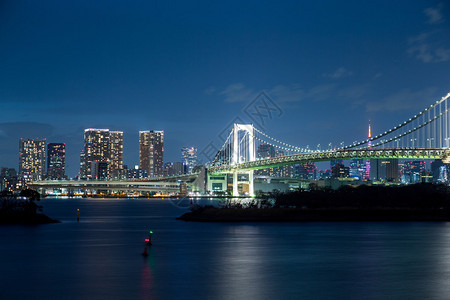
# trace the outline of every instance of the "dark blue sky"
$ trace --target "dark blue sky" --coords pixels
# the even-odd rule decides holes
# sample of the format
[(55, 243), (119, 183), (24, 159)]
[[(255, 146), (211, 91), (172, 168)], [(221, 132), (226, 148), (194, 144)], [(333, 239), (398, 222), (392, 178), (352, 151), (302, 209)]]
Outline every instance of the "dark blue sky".
[(367, 123), (371, 118), (374, 134), (390, 128), (424, 108), (450, 91), (450, 3), (435, 1), (374, 1), (368, 4), (357, 1), (238, 1), (234, 2), (190, 1), (38, 1), (2, 0), (0, 6), (0, 166), (18, 167), (18, 138), (46, 138), (50, 142), (67, 142), (67, 175), (75, 176), (79, 168), (79, 154), (83, 144), (83, 129), (93, 127), (124, 131), (124, 163), (130, 166), (138, 163), (138, 130), (165, 130), (165, 161), (180, 161), (180, 147), (195, 146), (201, 152), (209, 143), (221, 147), (220, 133), (235, 119), (252, 122), (244, 109), (264, 90), (281, 110), (266, 120), (263, 128), (269, 135), (298, 146), (346, 142), (364, 139), (367, 134)]

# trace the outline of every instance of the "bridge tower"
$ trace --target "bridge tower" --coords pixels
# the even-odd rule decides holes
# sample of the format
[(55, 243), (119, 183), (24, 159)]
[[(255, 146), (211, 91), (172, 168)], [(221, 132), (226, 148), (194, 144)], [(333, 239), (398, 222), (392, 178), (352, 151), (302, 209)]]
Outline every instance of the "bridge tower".
[[(254, 128), (253, 124), (236, 124), (235, 122), (233, 129), (233, 138), (232, 159), (231, 164), (234, 165), (245, 162), (252, 161), (256, 159), (255, 151), (254, 136)], [(244, 172), (248, 175), (249, 195), (254, 197), (254, 170), (246, 171)], [(235, 170), (233, 173), (233, 195), (239, 195), (238, 189), (238, 185), (239, 179), (238, 177), (239, 173), (243, 173)], [(240, 136), (240, 132), (243, 132), (244, 134)]]

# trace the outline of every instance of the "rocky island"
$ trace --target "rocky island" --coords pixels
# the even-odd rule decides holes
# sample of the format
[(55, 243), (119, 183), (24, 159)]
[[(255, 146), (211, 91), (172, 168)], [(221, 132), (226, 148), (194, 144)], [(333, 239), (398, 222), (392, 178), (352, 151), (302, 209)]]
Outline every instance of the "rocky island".
[(26, 189), (21, 191), (18, 197), (11, 193), (4, 191), (0, 193), (0, 224), (38, 224), (59, 223), (59, 221), (51, 219), (51, 218), (41, 213), (43, 208), (35, 202), (40, 200), (40, 194), (36, 191), (30, 189)]

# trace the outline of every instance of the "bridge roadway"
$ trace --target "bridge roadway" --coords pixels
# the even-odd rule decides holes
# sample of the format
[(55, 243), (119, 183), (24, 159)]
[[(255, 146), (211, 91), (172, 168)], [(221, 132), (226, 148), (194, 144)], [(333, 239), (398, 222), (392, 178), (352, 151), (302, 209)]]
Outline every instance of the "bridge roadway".
[(125, 191), (123, 190), (136, 191), (150, 191), (161, 192), (176, 193), (180, 192), (180, 183), (178, 182), (145, 181), (108, 181), (82, 180), (78, 181), (72, 180), (46, 180), (42, 181), (38, 181), (28, 184), (29, 187), (34, 188), (59, 188), (89, 190), (118, 190)]
[(396, 158), (401, 159), (441, 159), (445, 162), (450, 163), (450, 148), (420, 148), (416, 149), (406, 148), (395, 148), (385, 149), (366, 148), (362, 149), (358, 149), (336, 150), (316, 152), (303, 153), (253, 161), (232, 165), (223, 165), (208, 167), (209, 174), (228, 174), (237, 171), (246, 171), (276, 167), (309, 162), (314, 162), (336, 160), (359, 159), (392, 159)]

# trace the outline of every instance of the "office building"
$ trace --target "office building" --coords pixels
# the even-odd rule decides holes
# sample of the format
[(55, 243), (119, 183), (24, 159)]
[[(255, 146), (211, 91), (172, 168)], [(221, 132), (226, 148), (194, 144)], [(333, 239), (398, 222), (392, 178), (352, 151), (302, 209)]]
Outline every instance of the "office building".
[(354, 178), (358, 180), (362, 180), (365, 178), (366, 170), (366, 163), (364, 159), (353, 159), (350, 163), (350, 177)]
[(332, 178), (348, 178), (350, 173), (349, 171), (349, 167), (345, 167), (345, 165), (341, 163), (338, 162), (337, 161), (331, 169), (331, 174)]
[(65, 162), (66, 152), (65, 143), (49, 143), (47, 146), (47, 179), (52, 180), (60, 180), (66, 178), (65, 173)]
[(150, 131), (139, 131), (139, 169), (147, 170), (149, 177), (156, 177), (163, 176), (163, 167), (164, 139), (164, 131)]
[[(274, 146), (273, 146), (269, 144), (261, 144), (257, 147), (256, 154), (256, 159), (259, 160), (273, 158), (276, 156), (276, 152)], [(260, 176), (266, 176), (273, 177), (275, 176), (275, 172), (274, 168), (267, 168), (265, 169), (255, 170), (254, 174)]]
[(197, 149), (193, 147), (183, 147), (181, 151), (182, 151), (182, 161), (185, 167), (186, 173), (188, 174), (192, 173), (193, 168), (197, 165)]
[(317, 168), (313, 162), (309, 162), (311, 163), (307, 163), (299, 164), (295, 165), (293, 169), (293, 177), (297, 178), (313, 180), (317, 179)]
[(399, 166), (398, 159), (370, 159), (370, 179), (374, 181), (378, 181), (397, 182), (399, 181)]
[(25, 182), (31, 181), (42, 180), (44, 179), (45, 175), (46, 143), (46, 139), (20, 139), (19, 144), (19, 176), (25, 180)]

